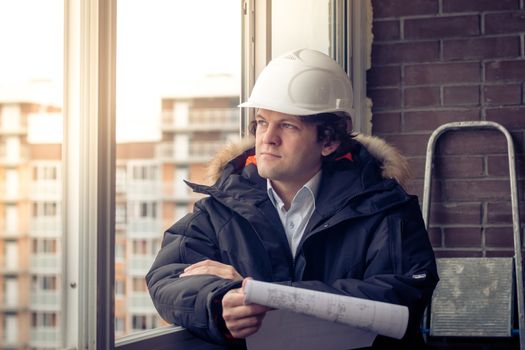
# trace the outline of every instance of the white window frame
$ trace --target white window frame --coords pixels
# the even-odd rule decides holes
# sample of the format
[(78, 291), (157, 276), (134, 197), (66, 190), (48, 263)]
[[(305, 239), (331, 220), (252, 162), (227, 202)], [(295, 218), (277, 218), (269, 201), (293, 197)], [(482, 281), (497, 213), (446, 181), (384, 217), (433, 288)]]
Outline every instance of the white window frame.
[[(353, 90), (354, 114), (352, 118), (354, 131), (366, 134), (371, 134), (371, 105), (366, 96), (366, 70), (370, 68), (371, 42), (371, 29), (372, 13), (371, 0), (332, 0), (332, 15), (334, 20), (331, 35), (333, 42), (331, 55), (347, 72), (352, 82)], [(247, 100), (258, 75), (271, 59), (272, 38), (271, 27), (271, 6), (272, 0), (244, 0), (243, 4), (242, 39), (242, 76), (241, 101)], [(241, 109), (241, 136), (248, 135), (249, 122), (254, 118), (252, 109)]]
[[(63, 271), (62, 288), (64, 295), (62, 307), (63, 318), (57, 322), (62, 325), (63, 349), (101, 350), (114, 349), (130, 350), (147, 348), (151, 350), (161, 349), (214, 348), (179, 327), (164, 327), (127, 336), (114, 342), (114, 316), (115, 174), (115, 96), (116, 0), (64, 0), (64, 133), (62, 179), (64, 191), (62, 218), (65, 231), (62, 247), (63, 259)], [(240, 4), (243, 8), (242, 63), (242, 80), (241, 99), (245, 100), (249, 94), (257, 76), (271, 58), (271, 0), (241, 0)], [(361, 56), (369, 54), (355, 44), (344, 46), (347, 41), (363, 43), (363, 36), (359, 32), (364, 7), (359, 0), (334, 0), (334, 13), (338, 16), (344, 11), (343, 21), (336, 21), (335, 33), (343, 33), (344, 21), (352, 23), (347, 32), (334, 42), (336, 50), (333, 54), (340, 62), (352, 62), (356, 110), (366, 94), (365, 83), (366, 60)], [(240, 126), (241, 134), (246, 132), (251, 112), (243, 110)], [(359, 113), (359, 119), (354, 119), (354, 124), (360, 129), (366, 124), (366, 114)], [(352, 52), (359, 52), (360, 56), (351, 56)]]

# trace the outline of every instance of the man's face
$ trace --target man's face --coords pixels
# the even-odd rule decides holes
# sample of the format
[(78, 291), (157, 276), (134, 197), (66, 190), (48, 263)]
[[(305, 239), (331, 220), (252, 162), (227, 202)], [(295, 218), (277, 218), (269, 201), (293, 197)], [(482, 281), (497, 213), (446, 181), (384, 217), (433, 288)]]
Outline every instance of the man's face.
[(317, 129), (315, 124), (302, 122), (298, 117), (264, 109), (258, 109), (256, 117), (257, 126), (255, 135), (256, 141), (256, 150), (257, 166), (259, 175), (270, 180), (274, 183), (285, 186), (300, 187), (306, 183), (321, 168), (321, 157), (331, 154), (337, 147), (338, 143), (317, 142)]

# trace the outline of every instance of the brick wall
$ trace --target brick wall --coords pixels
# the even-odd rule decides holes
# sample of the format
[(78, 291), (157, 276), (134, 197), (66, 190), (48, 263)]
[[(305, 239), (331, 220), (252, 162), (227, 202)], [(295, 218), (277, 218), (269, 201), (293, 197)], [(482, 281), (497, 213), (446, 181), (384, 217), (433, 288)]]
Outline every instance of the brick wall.
[[(423, 178), (426, 146), (430, 133), (441, 124), (456, 121), (485, 120), (498, 122), (508, 128), (513, 137), (517, 154), (522, 232), (525, 225), (525, 47), (525, 0), (373, 0), (374, 15), (373, 22), (374, 40), (372, 54), (372, 68), (368, 74), (368, 95), (373, 101), (373, 133), (384, 138), (396, 146), (409, 158), (414, 175), (407, 189), (422, 198)], [(443, 135), (437, 143), (433, 176), (430, 236), (438, 256), (509, 256), (513, 254), (512, 224), (505, 138), (498, 132), (485, 130), (452, 132)]]

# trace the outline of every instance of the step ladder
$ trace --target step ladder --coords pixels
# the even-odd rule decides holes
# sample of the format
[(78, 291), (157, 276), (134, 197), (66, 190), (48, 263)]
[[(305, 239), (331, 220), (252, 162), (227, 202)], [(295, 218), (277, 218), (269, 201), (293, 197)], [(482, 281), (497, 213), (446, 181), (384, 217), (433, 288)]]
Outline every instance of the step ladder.
[[(514, 256), (510, 258), (438, 258), (437, 262), (440, 279), (432, 298), (429, 317), (428, 311), (425, 320), (429, 326), (428, 335), (446, 337), (509, 337), (515, 333), (519, 333), (520, 349), (525, 350), (525, 322), (519, 211), (514, 145), (510, 134), (506, 128), (496, 122), (484, 121), (467, 121), (443, 124), (431, 134), (427, 145), (422, 204), (422, 213), (426, 228), (428, 229), (430, 212), (433, 156), (435, 145), (439, 137), (449, 131), (468, 129), (494, 129), (500, 131), (505, 136), (507, 143), (514, 242)], [(517, 332), (512, 331), (514, 297), (516, 299), (519, 329)]]

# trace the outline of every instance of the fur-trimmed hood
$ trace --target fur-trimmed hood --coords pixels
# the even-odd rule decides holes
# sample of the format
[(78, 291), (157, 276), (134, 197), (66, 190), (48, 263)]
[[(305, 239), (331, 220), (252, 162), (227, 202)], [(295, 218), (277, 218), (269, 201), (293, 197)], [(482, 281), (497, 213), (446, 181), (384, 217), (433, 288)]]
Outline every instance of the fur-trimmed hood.
[[(382, 176), (385, 178), (393, 178), (399, 183), (404, 186), (409, 178), (410, 174), (408, 163), (405, 157), (394, 147), (390, 145), (383, 140), (377, 137), (359, 134), (353, 139), (365, 147), (371, 155), (379, 161), (382, 165)], [(228, 144), (216, 153), (214, 158), (210, 163), (208, 167), (208, 178), (211, 183), (215, 182), (219, 178), (227, 163), (236, 157), (254, 146), (254, 139), (250, 137), (235, 143)]]

